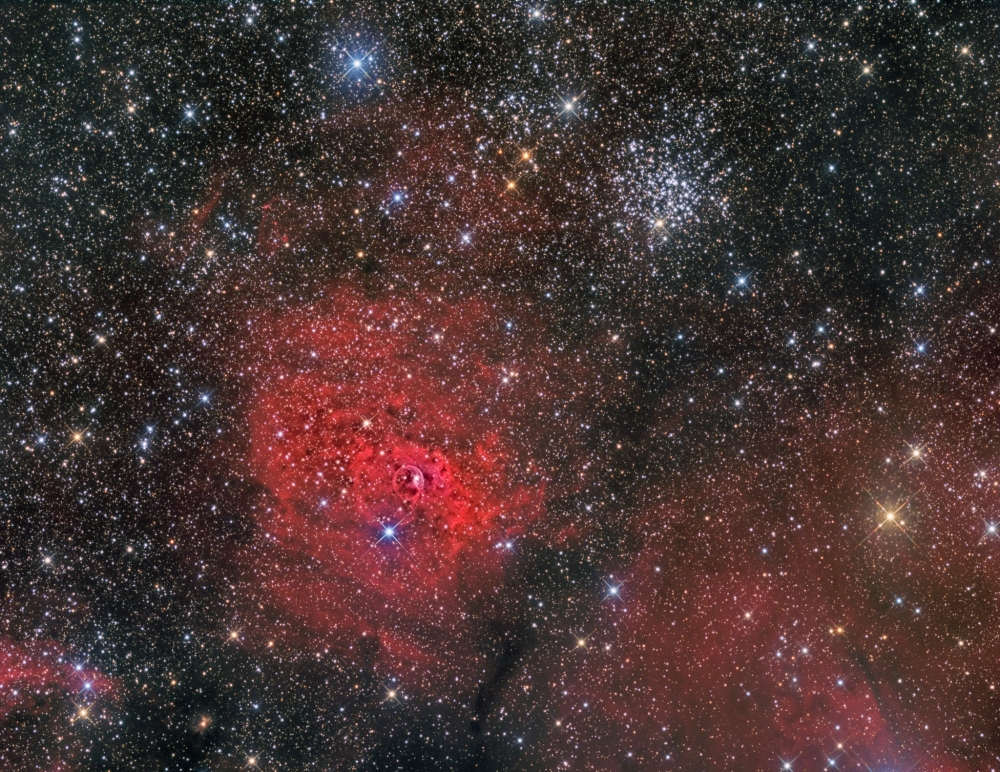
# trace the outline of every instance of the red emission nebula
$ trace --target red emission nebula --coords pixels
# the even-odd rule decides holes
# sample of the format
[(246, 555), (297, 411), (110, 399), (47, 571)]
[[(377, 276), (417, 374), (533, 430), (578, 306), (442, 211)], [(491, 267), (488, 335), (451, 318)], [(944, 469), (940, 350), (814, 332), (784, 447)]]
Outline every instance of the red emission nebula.
[[(271, 265), (321, 246), (347, 260), (362, 231), (352, 201), (404, 199), (412, 205), (380, 233), (381, 276), (363, 282), (352, 268), (318, 300), (250, 318), (249, 470), (267, 492), (257, 523), (272, 549), (266, 561), (252, 558), (254, 598), (287, 632), (404, 683), (411, 693), (443, 686), (472, 695), (490, 671), (483, 631), (510, 597), (521, 544), (577, 549), (585, 526), (608, 542), (620, 536), (612, 520), (567, 518), (559, 506), (614, 464), (575, 429), (596, 420), (608, 404), (627, 402), (612, 349), (555, 343), (557, 326), (526, 293), (505, 295), (497, 270), (521, 258), (505, 245), (505, 222), (524, 237), (547, 227), (542, 203), (523, 207), (485, 173), (454, 195), (446, 217), (430, 204), (449, 168), (463, 169), (476, 131), (436, 113), (372, 136), (372, 187), (356, 195), (338, 191), (303, 203), (278, 195), (264, 209), (258, 250)], [(968, 683), (996, 706), (993, 672), (974, 653), (996, 660), (996, 635), (968, 628), (972, 591), (995, 600), (998, 586), (990, 563), (940, 557), (983, 552), (980, 514), (955, 502), (950, 482), (966, 472), (955, 434), (903, 418), (891, 432), (876, 430), (873, 398), (850, 399), (841, 413), (800, 425), (779, 420), (770, 433), (740, 446), (740, 458), (674, 459), (683, 432), (697, 416), (688, 393), (662, 393), (643, 441), (652, 461), (618, 523), (627, 523), (622, 552), (593, 566), (613, 579), (570, 598), (579, 605), (516, 664), (517, 675), (494, 687), (495, 700), (545, 719), (532, 748), (539, 762), (564, 752), (559, 733), (572, 730), (573, 752), (586, 753), (593, 769), (669, 768), (767, 769), (782, 761), (844, 769), (883, 763), (952, 771), (988, 768), (964, 751), (964, 734), (994, 731), (979, 721), (959, 729)], [(442, 257), (459, 255), (466, 277), (438, 266), (438, 249), (467, 227), (491, 247), (467, 254), (442, 246)], [(340, 153), (361, 141), (350, 116), (329, 131)], [(609, 725), (630, 744), (628, 755), (606, 754), (601, 739)], [(899, 438), (901, 431), (937, 448), (933, 465)], [(386, 151), (413, 141), (414, 159)], [(728, 399), (709, 385), (698, 401)], [(989, 456), (990, 442), (977, 434), (979, 455)], [(802, 407), (775, 403), (778, 417)], [(962, 586), (970, 596), (948, 598), (949, 588)]]
[[(444, 104), (434, 107), (359, 108), (327, 123), (317, 153), (332, 162), (346, 154), (362, 160), (364, 184), (303, 198), (301, 193), (275, 193), (263, 207), (257, 249), (270, 264), (292, 261), (304, 250), (354, 262), (376, 248), (383, 277), (373, 285), (347, 278), (315, 305), (251, 320), (255, 347), (250, 415), (251, 471), (272, 497), (259, 524), (277, 546), (283, 566), (266, 580), (268, 604), (295, 617), (327, 647), (361, 651), (387, 673), (419, 669), (421, 680), (450, 675), (478, 657), (470, 630), (492, 603), (519, 538), (541, 527), (563, 540), (573, 533), (546, 516), (547, 501), (572, 489), (565, 471), (581, 453), (558, 419), (575, 413), (595, 392), (577, 357), (551, 341), (551, 324), (530, 300), (487, 290), (469, 278), (481, 268), (493, 272), (527, 258), (507, 241), (520, 244), (548, 227), (539, 205), (527, 202), (511, 181), (533, 164), (529, 150), (491, 148), (497, 170), (477, 173), (478, 119)], [(463, 279), (444, 264), (450, 259), (478, 269)], [(389, 217), (372, 235), (369, 221)]]
[(290, 560), (268, 585), (272, 600), (330, 643), (353, 646), (368, 638), (370, 652), (388, 671), (423, 664), (422, 673), (449, 671), (474, 656), (464, 635), (472, 612), (489, 606), (515, 539), (537, 527), (545, 513), (554, 457), (572, 458), (573, 447), (553, 433), (551, 423), (538, 418), (574, 408), (572, 368), (567, 364), (560, 382), (549, 379), (560, 357), (545, 342), (542, 326), (529, 314), (481, 294), (475, 299), (446, 304), (432, 293), (408, 290), (368, 299), (360, 286), (348, 283), (316, 306), (258, 323), (265, 326), (250, 422), (253, 470), (272, 495), (260, 524)]

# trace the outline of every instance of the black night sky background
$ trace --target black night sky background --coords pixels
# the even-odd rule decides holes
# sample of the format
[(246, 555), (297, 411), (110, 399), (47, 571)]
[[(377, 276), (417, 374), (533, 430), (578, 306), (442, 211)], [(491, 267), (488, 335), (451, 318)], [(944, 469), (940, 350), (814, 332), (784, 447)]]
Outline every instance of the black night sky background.
[(1000, 453), (1000, 295), (996, 260), (1000, 173), (1000, 10), (992, 4), (907, 0), (874, 3), (279, 0), (254, 3), (5, 3), (0, 12), (0, 769), (16, 772), (454, 770), (987, 772), (1000, 768)]

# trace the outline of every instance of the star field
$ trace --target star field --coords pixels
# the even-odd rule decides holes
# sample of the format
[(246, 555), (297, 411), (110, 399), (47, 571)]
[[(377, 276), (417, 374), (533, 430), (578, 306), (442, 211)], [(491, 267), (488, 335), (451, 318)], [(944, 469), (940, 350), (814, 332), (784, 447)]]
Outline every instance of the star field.
[(463, 770), (983, 772), (999, 768), (1000, 402), (996, 237), (1000, 158), (998, 12), (988, 4), (903, 0), (876, 3), (344, 2), (293, 0), (271, 3), (7, 4), (0, 27), (0, 508), (0, 768), (23, 771)]

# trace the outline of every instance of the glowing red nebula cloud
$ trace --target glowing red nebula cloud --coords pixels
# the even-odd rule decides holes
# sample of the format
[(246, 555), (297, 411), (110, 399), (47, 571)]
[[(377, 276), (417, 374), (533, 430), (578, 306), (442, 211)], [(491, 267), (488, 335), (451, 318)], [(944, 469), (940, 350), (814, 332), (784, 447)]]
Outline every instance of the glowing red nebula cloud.
[(560, 435), (552, 415), (572, 409), (581, 392), (572, 390), (574, 368), (551, 349), (533, 310), (508, 305), (489, 294), (451, 304), (421, 290), (392, 291), (370, 300), (360, 286), (348, 284), (315, 306), (256, 322), (260, 358), (253, 377), (256, 385), (249, 415), (252, 472), (271, 494), (259, 523), (285, 560), (280, 571), (270, 571), (265, 584), (269, 602), (291, 612), (324, 640), (345, 649), (358, 645), (388, 669), (411, 668), (416, 663), (450, 670), (475, 657), (472, 643), (464, 639), (476, 610), (489, 606), (510, 553), (503, 547), (544, 520), (547, 492), (558, 476), (552, 448), (564, 459), (573, 457), (573, 443)]
[[(304, 255), (330, 261), (343, 282), (317, 305), (254, 320), (253, 396), (248, 409), (251, 472), (271, 496), (258, 522), (277, 552), (274, 564), (256, 580), (276, 616), (290, 612), (326, 646), (359, 653), (385, 670), (453, 671), (479, 658), (470, 629), (487, 621), (518, 538), (545, 528), (549, 543), (579, 538), (577, 525), (547, 516), (547, 502), (593, 479), (572, 467), (583, 456), (578, 429), (601, 384), (588, 362), (552, 343), (551, 324), (532, 304), (530, 290), (515, 298), (485, 287), (504, 285), (504, 270), (527, 275), (537, 263), (525, 250), (533, 235), (553, 228), (534, 167), (534, 149), (491, 143), (478, 115), (445, 96), (433, 105), (394, 102), (349, 110), (315, 129), (308, 164), (318, 181), (303, 185), (302, 174), (267, 194), (258, 231), (258, 254), (272, 266)], [(365, 285), (351, 277), (363, 265), (379, 277)]]

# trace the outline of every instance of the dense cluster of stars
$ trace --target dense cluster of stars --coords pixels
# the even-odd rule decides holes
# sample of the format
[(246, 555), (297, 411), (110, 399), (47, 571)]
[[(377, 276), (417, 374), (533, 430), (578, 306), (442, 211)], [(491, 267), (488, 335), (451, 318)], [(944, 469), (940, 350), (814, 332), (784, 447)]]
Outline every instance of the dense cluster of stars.
[(215, 772), (246, 770), (815, 770), (984, 772), (998, 769), (1000, 474), (1000, 316), (995, 259), (1000, 156), (996, 9), (922, 0), (841, 4), (456, 3), (451, 0), (239, 2), (224, 4), (16, 5), (0, 10), (0, 242), (3, 348), (0, 424), (0, 765), (4, 770)]

